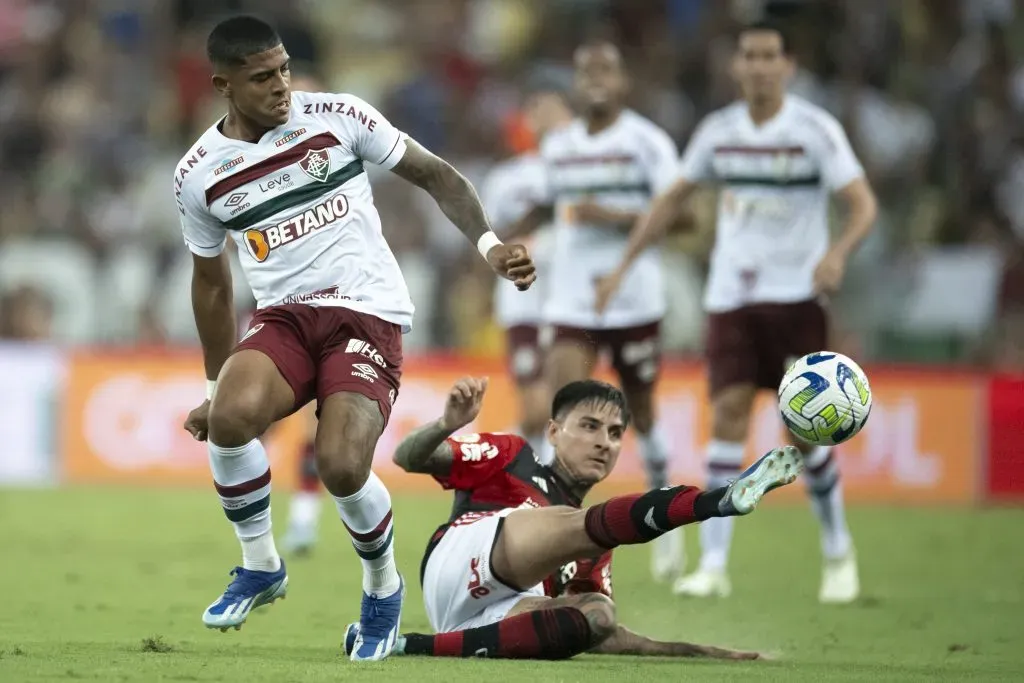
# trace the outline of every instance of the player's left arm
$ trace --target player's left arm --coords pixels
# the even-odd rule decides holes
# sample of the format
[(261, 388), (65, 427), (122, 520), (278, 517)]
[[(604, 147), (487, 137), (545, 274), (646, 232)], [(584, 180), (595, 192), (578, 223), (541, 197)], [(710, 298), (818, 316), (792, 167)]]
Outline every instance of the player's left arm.
[(842, 231), (816, 269), (814, 275), (814, 284), (817, 291), (827, 293), (837, 291), (842, 281), (847, 260), (872, 230), (877, 216), (877, 201), (860, 163), (854, 153), (847, 137), (838, 121), (828, 118), (823, 121), (824, 136), (821, 162), (823, 181), (834, 193), (843, 205), (846, 213)]
[(452, 472), (454, 454), (452, 446), (448, 439), (454, 432), (473, 421), (479, 413), (487, 384), (487, 379), (463, 378), (456, 382), (450, 390), (442, 417), (414, 430), (401, 441), (393, 457), (393, 461), (406, 472), (428, 474), (437, 477), (448, 477)]
[(470, 181), (451, 165), (413, 140), (405, 140), (405, 152), (391, 171), (430, 194), (447, 217), (478, 249), (496, 273), (513, 281), (520, 290), (528, 289), (535, 279), (533, 263), (525, 247), (517, 244), (504, 245), (493, 232), (478, 194)]
[(660, 641), (651, 639), (636, 633), (622, 626), (617, 626), (612, 636), (590, 651), (596, 654), (675, 657), (694, 657), (734, 660), (752, 660), (762, 657), (759, 653), (733, 650), (684, 642)]

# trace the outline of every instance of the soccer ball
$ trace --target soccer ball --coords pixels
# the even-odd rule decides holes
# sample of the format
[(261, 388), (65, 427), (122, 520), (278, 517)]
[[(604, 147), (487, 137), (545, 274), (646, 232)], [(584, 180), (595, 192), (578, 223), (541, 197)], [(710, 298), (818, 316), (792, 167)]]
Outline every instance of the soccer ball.
[(796, 361), (788, 370), (782, 380), (778, 391), (780, 412), (787, 427), (798, 439), (810, 445), (831, 446), (844, 442), (859, 432), (867, 421), (872, 405), (872, 396), (867, 377), (859, 366), (849, 358), (837, 353), (822, 351), (805, 356)]

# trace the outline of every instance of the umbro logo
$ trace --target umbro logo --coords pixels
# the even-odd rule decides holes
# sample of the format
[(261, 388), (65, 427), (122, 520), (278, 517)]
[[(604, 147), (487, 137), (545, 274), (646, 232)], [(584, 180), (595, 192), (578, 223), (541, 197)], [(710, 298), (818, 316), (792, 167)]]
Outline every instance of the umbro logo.
[(359, 377), (372, 383), (379, 377), (374, 367), (365, 363), (356, 363), (352, 365), (353, 370), (352, 375), (353, 376)]
[(247, 196), (247, 192), (237, 192), (229, 196), (229, 197), (225, 202), (225, 206), (229, 207), (233, 207), (238, 205), (242, 203)]
[(548, 488), (546, 480), (538, 476), (533, 476), (532, 479), (539, 489), (540, 489), (546, 494), (548, 494)]

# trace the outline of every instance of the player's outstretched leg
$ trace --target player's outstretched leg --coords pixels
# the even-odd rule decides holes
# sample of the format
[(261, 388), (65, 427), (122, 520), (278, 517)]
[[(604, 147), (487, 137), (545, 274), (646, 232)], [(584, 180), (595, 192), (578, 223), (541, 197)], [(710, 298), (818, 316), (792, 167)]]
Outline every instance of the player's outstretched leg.
[[(464, 630), (435, 634), (410, 633), (399, 637), (394, 654), (460, 658), (477, 657), (517, 659), (562, 660), (593, 649), (613, 635), (617, 625), (614, 603), (604, 595), (597, 593), (586, 593), (553, 599), (525, 598), (521, 601), (525, 609), (521, 611), (514, 608), (510, 615), (500, 621)], [(359, 624), (350, 624), (346, 630), (342, 645), (346, 652), (351, 652), (359, 633)]]
[(252, 610), (284, 597), (288, 583), (285, 567), (277, 552), (272, 534), (270, 501), (271, 473), (266, 453), (258, 438), (275, 420), (291, 412), (295, 400), (292, 391), (268, 356), (254, 350), (243, 350), (231, 356), (222, 370), (210, 411), (208, 445), (210, 465), (216, 488), (226, 515), (233, 525), (242, 547), (243, 563), (229, 572), (234, 578), (225, 591), (203, 614), (203, 623), (210, 628), (240, 628)]
[(675, 528), (713, 518), (749, 514), (768, 491), (793, 481), (802, 470), (802, 461), (798, 451), (792, 445), (769, 451), (728, 486), (709, 491), (687, 486), (677, 486), (614, 498), (582, 511), (565, 507), (516, 510), (506, 517), (501, 532), (495, 542), (491, 563), (494, 575), (513, 588), (525, 590), (540, 583), (565, 563), (581, 557), (594, 556), (621, 545), (646, 543)]
[(284, 552), (289, 555), (304, 556), (311, 552), (317, 541), (319, 520), (321, 512), (322, 494), (321, 485), (316, 466), (313, 440), (311, 440), (304, 446), (299, 465), (299, 488), (292, 495), (289, 506), (288, 527), (283, 543)]
[(339, 514), (347, 529), (363, 567), (363, 590), (359, 633), (351, 653), (351, 660), (381, 660), (391, 654), (399, 633), (403, 593), (402, 580), (395, 565), (391, 500), (388, 490), (370, 468), (375, 447), (385, 423), (378, 402), (356, 393), (340, 392), (329, 395), (321, 406), (315, 447), (318, 470), (325, 486), (335, 499)]
[(844, 604), (852, 602), (858, 597), (860, 588), (858, 570), (853, 543), (846, 523), (842, 485), (838, 464), (833, 457), (830, 448), (801, 446), (804, 456), (806, 485), (812, 507), (821, 525), (821, 544), (824, 561), (822, 580), (819, 593), (819, 600), (824, 603)]

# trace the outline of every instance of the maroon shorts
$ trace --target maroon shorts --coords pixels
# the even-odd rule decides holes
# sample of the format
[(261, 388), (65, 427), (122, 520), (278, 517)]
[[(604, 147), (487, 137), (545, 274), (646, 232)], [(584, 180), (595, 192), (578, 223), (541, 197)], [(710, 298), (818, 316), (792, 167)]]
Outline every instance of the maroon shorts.
[(826, 349), (828, 341), (828, 324), (826, 311), (816, 300), (794, 303), (772, 303), (754, 304), (730, 311), (709, 314), (706, 348), (709, 371), (709, 389), (712, 396), (729, 385), (753, 384), (759, 388), (777, 390), (789, 363), (804, 355)]
[(660, 371), (660, 320), (639, 326), (607, 329), (589, 329), (561, 326), (554, 326), (553, 343), (567, 342), (581, 344), (589, 347), (599, 354), (606, 351), (610, 354), (612, 364), (623, 388), (644, 388), (653, 386), (656, 382)]
[(543, 353), (540, 342), (540, 331), (538, 327), (533, 325), (514, 325), (506, 330), (506, 340), (508, 371), (519, 385), (529, 384), (537, 381), (542, 377), (543, 365)]
[(377, 401), (386, 424), (399, 389), (402, 363), (402, 342), (400, 326), (370, 315), (342, 307), (315, 307), (302, 304), (284, 304), (256, 310), (247, 333), (234, 350), (252, 349), (262, 352), (272, 359), (294, 392), (296, 410), (315, 398), (320, 406), (329, 395), (341, 392), (356, 393)]

